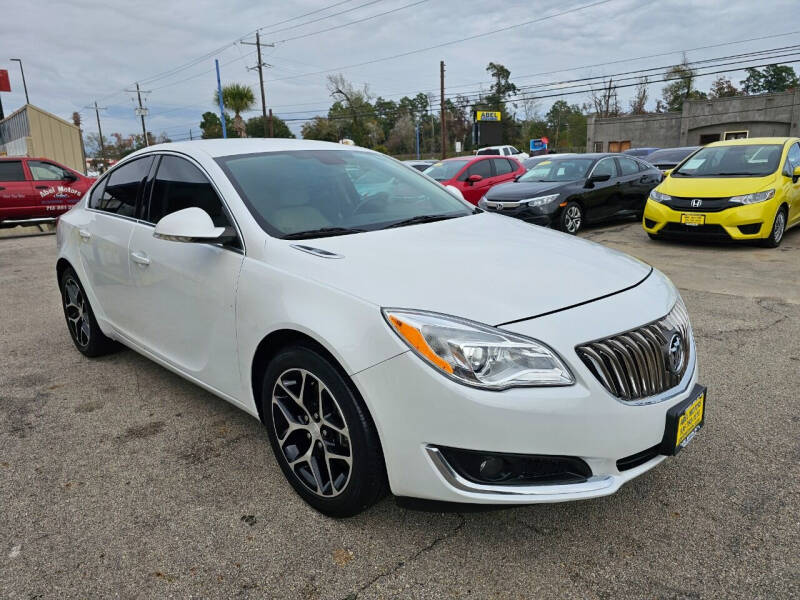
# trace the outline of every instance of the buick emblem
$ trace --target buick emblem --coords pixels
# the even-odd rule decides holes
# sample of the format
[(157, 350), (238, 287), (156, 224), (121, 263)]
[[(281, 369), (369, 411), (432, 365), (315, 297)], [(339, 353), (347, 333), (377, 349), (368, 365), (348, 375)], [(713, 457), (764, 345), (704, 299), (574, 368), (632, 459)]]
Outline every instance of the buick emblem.
[(677, 374), (682, 370), (685, 360), (685, 351), (683, 339), (680, 333), (675, 332), (672, 336), (669, 341), (666, 351), (666, 366), (670, 373)]
[(692, 199), (690, 205), (691, 203), (691, 207), (696, 208), (698, 208), (702, 206), (702, 199)]

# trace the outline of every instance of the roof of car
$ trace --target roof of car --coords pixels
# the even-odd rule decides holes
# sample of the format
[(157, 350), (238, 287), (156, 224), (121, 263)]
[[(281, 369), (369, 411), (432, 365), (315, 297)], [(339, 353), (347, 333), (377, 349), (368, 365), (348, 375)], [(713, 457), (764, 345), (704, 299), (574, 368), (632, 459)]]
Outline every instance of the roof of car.
[(170, 150), (187, 153), (202, 152), (215, 158), (224, 156), (267, 152), (311, 150), (345, 150), (371, 152), (370, 150), (361, 147), (321, 141), (283, 138), (234, 138), (230, 139), (209, 139), (167, 143), (154, 145), (137, 151), (137, 155), (147, 151)]
[(769, 144), (777, 144), (782, 145), (790, 141), (798, 140), (797, 138), (789, 137), (758, 137), (754, 138), (745, 138), (730, 140), (719, 141), (708, 144), (708, 146), (748, 145)]

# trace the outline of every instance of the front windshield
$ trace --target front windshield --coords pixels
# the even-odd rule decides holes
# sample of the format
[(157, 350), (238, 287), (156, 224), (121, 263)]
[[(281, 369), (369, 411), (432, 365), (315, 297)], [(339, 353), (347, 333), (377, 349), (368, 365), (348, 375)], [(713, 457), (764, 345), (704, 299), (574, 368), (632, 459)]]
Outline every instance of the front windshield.
[(586, 158), (567, 158), (555, 160), (545, 160), (534, 166), (518, 179), (518, 181), (545, 181), (549, 182), (570, 181), (581, 179), (586, 177), (590, 168), (594, 163), (594, 159)]
[(762, 145), (750, 144), (745, 145), (712, 146), (703, 148), (672, 172), (672, 176), (685, 177), (722, 177), (727, 176), (760, 177), (776, 172), (784, 146), (776, 144)]
[(272, 236), (283, 237), (318, 232), (323, 236), (378, 229), (411, 220), (458, 217), (474, 213), (474, 209), (425, 177), (385, 156), (368, 152), (348, 150), (315, 150), (274, 152), (222, 157), (217, 160), (260, 225)]
[(469, 161), (468, 159), (466, 160), (451, 160), (438, 162), (425, 169), (424, 173), (430, 177), (438, 181), (444, 181), (452, 179)]
[(655, 164), (662, 162), (665, 163), (677, 164), (698, 148), (686, 148), (684, 149), (668, 149), (656, 151), (649, 155), (645, 159), (648, 163)]

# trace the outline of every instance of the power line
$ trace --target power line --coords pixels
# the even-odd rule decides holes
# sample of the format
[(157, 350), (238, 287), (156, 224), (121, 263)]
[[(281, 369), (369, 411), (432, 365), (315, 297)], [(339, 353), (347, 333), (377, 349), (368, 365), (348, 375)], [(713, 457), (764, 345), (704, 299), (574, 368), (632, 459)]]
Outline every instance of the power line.
[(597, 0), (597, 1), (545, 16), (518, 23), (493, 30), (425, 47), (375, 59), (313, 72), (273, 79), (267, 81), (279, 81), (304, 77), (306, 76), (323, 74), (335, 71), (341, 71), (357, 67), (395, 59), (475, 39), (492, 35), (532, 24), (541, 22), (608, 3), (615, 0)]

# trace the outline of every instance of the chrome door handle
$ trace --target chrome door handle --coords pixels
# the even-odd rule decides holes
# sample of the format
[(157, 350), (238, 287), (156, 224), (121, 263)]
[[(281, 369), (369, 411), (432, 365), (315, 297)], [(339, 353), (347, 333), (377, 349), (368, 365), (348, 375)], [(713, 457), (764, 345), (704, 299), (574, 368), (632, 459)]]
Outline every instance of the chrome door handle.
[(138, 252), (131, 252), (130, 255), (133, 261), (144, 266), (150, 265), (150, 260), (145, 253)]
[(91, 238), (91, 234), (88, 230), (82, 229), (78, 229), (78, 233), (81, 238), (85, 240), (89, 240)]

